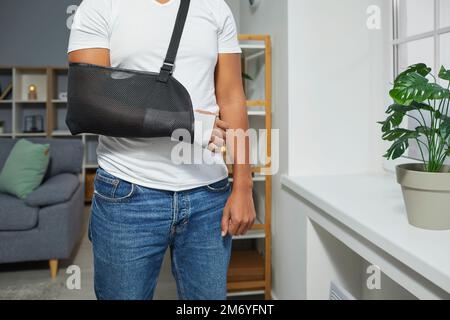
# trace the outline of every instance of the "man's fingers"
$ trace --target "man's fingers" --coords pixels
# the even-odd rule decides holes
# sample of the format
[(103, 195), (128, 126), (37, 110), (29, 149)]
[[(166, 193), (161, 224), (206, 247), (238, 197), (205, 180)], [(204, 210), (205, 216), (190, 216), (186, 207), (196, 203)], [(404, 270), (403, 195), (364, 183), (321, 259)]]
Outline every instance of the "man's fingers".
[(225, 131), (229, 129), (230, 127), (228, 123), (218, 118), (216, 120), (215, 126)]
[(209, 145), (208, 146), (208, 150), (218, 153), (221, 152), (222, 148), (225, 144), (225, 133), (222, 129), (215, 128), (212, 133)]
[(212, 143), (220, 149), (225, 143), (224, 139), (223, 139), (220, 137), (216, 136), (212, 136), (211, 143)]
[(233, 220), (233, 218), (231, 218), (230, 222), (233, 227), (234, 228), (230, 228), (230, 233), (231, 231), (233, 235), (244, 235), (251, 229), (253, 225), (255, 220), (254, 218), (246, 219), (247, 218), (242, 218), (242, 220)]
[(214, 128), (212, 132), (212, 136), (215, 136), (220, 137), (220, 138), (225, 140), (226, 138), (226, 132), (222, 129), (218, 128)]
[(238, 230), (237, 231), (237, 235), (242, 235), (246, 234), (246, 233), (248, 230), (248, 223), (244, 221), (245, 222), (241, 222), (241, 223)]
[(217, 145), (216, 147), (213, 143), (209, 143), (207, 149), (212, 152), (215, 153), (217, 152)]
[(233, 218), (231, 218), (230, 221), (229, 229), (229, 233), (233, 235), (239, 235), (239, 231), (241, 224), (240, 222), (233, 220)]
[(207, 148), (209, 150), (212, 152), (219, 153), (222, 151), (222, 147), (225, 145), (225, 141), (222, 139), (216, 136), (213, 136)]

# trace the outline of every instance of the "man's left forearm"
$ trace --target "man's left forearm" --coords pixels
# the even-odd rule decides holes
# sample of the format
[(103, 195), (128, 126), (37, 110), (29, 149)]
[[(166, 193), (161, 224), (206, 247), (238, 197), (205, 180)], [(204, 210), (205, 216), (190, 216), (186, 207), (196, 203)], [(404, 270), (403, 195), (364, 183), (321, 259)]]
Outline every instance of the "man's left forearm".
[(228, 160), (232, 159), (233, 165), (233, 187), (232, 192), (224, 208), (221, 225), (222, 225), (222, 237), (227, 234), (238, 235), (244, 235), (252, 226), (256, 218), (252, 192), (253, 183), (250, 162), (250, 150), (248, 130), (249, 126), (245, 94), (243, 88), (241, 66), (241, 56), (238, 54), (219, 54), (218, 63), (216, 69), (216, 92), (217, 102), (220, 108), (220, 118), (227, 123), (226, 146)]
[[(247, 110), (244, 95), (242, 98), (231, 101), (225, 105), (221, 105), (221, 118), (230, 125), (230, 131), (227, 135), (227, 146), (231, 146), (227, 150), (229, 156), (233, 161), (233, 188), (240, 190), (251, 190), (253, 186), (252, 175), (250, 161), (250, 145), (248, 133), (249, 125)], [(233, 142), (229, 140), (233, 138)]]

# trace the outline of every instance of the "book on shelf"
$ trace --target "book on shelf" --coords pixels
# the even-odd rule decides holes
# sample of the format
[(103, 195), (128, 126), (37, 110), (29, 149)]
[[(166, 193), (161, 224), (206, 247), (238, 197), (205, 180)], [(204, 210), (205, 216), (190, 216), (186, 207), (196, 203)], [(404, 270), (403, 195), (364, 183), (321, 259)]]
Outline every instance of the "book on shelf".
[(3, 92), (0, 92), (0, 101), (3, 100), (5, 100), (10, 93), (11, 93), (12, 89), (12, 83), (11, 83), (9, 84), (8, 84)]

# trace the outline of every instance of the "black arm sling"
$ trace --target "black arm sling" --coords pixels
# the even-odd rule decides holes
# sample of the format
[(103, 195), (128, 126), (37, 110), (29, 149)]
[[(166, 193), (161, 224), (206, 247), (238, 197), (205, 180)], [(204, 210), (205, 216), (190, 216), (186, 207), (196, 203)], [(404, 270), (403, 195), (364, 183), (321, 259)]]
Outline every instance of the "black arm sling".
[(191, 0), (181, 0), (172, 36), (165, 60), (159, 73), (139, 71), (80, 63), (70, 63), (68, 74), (68, 110), (66, 118), (66, 124), (73, 135), (88, 133), (114, 137), (133, 138), (171, 137), (174, 130), (183, 129), (189, 132), (192, 144), (194, 137), (194, 118), (192, 102), (189, 94), (186, 88), (172, 76), (173, 69)]

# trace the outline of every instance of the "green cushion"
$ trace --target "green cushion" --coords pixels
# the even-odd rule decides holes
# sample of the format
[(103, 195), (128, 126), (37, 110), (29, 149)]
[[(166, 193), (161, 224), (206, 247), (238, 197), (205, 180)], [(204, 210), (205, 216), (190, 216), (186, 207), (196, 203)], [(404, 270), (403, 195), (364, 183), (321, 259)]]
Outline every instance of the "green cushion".
[(50, 148), (49, 144), (36, 144), (27, 140), (21, 139), (15, 144), (8, 157), (0, 174), (0, 192), (7, 193), (18, 197), (19, 198), (24, 199), (41, 184), (49, 163), (50, 155)]

